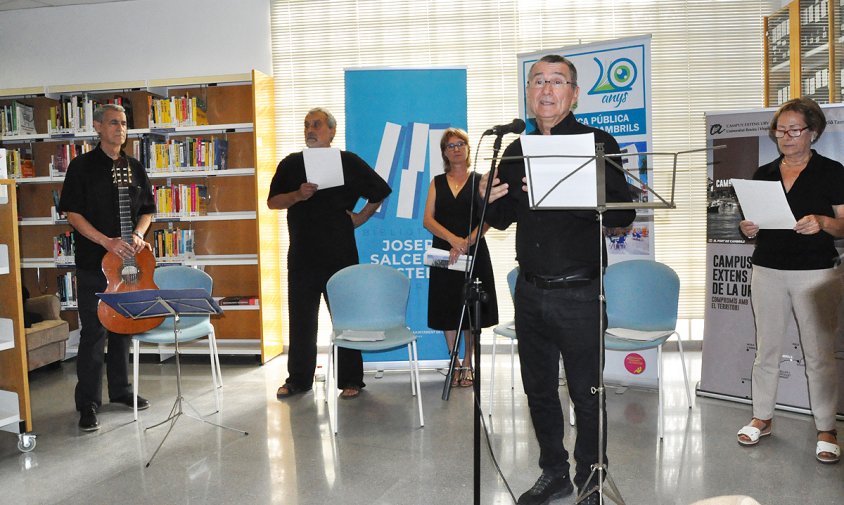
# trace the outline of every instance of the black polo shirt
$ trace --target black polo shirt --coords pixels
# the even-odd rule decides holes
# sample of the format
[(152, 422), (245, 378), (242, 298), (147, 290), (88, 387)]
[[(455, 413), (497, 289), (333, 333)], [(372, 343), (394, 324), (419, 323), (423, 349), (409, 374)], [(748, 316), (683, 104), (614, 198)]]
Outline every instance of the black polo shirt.
[[(792, 230), (763, 229), (757, 233), (756, 245), (752, 259), (754, 264), (765, 267), (784, 270), (810, 270), (831, 268), (837, 260), (838, 254), (834, 245), (834, 238), (825, 231), (810, 235), (799, 234)], [(807, 215), (820, 215), (834, 217), (833, 206), (844, 204), (844, 167), (841, 163), (818, 154), (812, 149), (812, 156), (803, 171), (799, 174), (792, 187), (785, 195), (793, 215), (798, 220)], [(772, 162), (762, 166), (754, 173), (753, 180), (782, 181), (780, 166), (782, 156)]]
[[(297, 203), (289, 208), (287, 217), (290, 242), (287, 265), (290, 270), (308, 268), (339, 269), (359, 262), (353, 223), (346, 211), (352, 211), (360, 197), (374, 203), (383, 201), (391, 192), (391, 188), (363, 159), (351, 152), (340, 151), (345, 185), (317, 191), (311, 198)], [(268, 198), (284, 193), (296, 191), (306, 180), (304, 157), (301, 151), (289, 155), (280, 162), (271, 183)]]
[[(114, 162), (101, 148), (99, 144), (94, 150), (76, 157), (69, 164), (62, 190), (59, 205), (60, 212), (72, 212), (80, 214), (86, 219), (99, 231), (109, 237), (121, 237), (118, 188), (114, 181), (112, 170)], [(156, 209), (149, 178), (139, 161), (127, 156), (132, 175), (132, 181), (128, 184), (132, 225), (136, 226), (139, 215), (154, 214)], [(100, 271), (102, 259), (107, 252), (105, 248), (91, 241), (78, 232), (74, 230), (75, 252), (75, 261), (77, 268)]]

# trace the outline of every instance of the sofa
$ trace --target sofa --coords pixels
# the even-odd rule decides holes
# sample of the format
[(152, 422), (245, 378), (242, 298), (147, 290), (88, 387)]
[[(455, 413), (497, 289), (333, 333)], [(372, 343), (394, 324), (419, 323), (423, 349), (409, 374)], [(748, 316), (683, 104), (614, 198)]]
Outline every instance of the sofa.
[(27, 299), (24, 304), (24, 309), (29, 312), (36, 313), (42, 317), (43, 321), (35, 323), (29, 328), (25, 328), (28, 364), (28, 370), (30, 371), (55, 362), (63, 360), (65, 356), (66, 344), (69, 337), (69, 323), (61, 319), (59, 298), (55, 295), (49, 294)]

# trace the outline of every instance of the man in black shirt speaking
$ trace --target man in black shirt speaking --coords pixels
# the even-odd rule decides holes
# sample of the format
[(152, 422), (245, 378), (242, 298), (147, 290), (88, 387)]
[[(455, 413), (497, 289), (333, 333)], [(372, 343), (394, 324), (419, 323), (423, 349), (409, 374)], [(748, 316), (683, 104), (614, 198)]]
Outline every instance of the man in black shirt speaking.
[[(517, 222), (516, 251), (520, 272), (515, 291), (515, 318), (523, 384), (540, 450), (539, 464), (542, 474), (531, 489), (520, 496), (518, 505), (540, 505), (573, 492), (573, 486), (569, 476), (569, 456), (563, 445), (564, 421), (558, 390), (558, 358), (562, 353), (570, 397), (575, 407), (577, 431), (574, 455), (577, 462), (574, 482), (581, 490), (598, 482), (587, 482), (593, 465), (598, 461), (599, 402), (595, 389), (599, 386), (599, 341), (600, 321), (606, 314), (598, 302), (601, 289), (599, 280), (600, 258), (606, 258), (596, 213), (591, 210), (530, 210), (524, 184), (525, 169), (523, 160), (502, 161), (492, 188), (486, 222), (501, 230)], [(595, 133), (595, 144), (603, 144), (606, 154), (620, 153), (619, 145), (609, 133), (579, 123), (571, 111), (578, 98), (577, 71), (570, 61), (558, 55), (546, 55), (530, 68), (526, 90), (527, 102), (534, 115), (537, 129), (533, 134), (556, 135)], [(606, 163), (606, 194), (608, 202), (631, 202), (631, 196), (624, 174)], [(625, 227), (635, 219), (634, 209), (604, 212), (604, 225), (611, 227)], [(522, 157), (521, 140), (515, 140), (504, 152), (503, 157)], [(600, 497), (594, 492), (581, 503), (598, 503)]]

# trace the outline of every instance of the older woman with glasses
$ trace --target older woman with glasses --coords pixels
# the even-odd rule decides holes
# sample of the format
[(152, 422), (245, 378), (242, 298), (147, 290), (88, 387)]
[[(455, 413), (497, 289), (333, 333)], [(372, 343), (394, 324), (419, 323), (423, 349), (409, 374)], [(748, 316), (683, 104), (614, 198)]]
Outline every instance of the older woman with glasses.
[(756, 445), (760, 438), (772, 434), (772, 420), (780, 371), (779, 362), (787, 345), (786, 330), (793, 313), (796, 319), (807, 375), (811, 405), (817, 431), (816, 458), (820, 463), (838, 463), (841, 451), (837, 443), (836, 416), (838, 397), (834, 345), (838, 311), (842, 295), (841, 272), (837, 269), (838, 255), (833, 243), (835, 237), (844, 237), (844, 165), (819, 154), (810, 146), (821, 137), (827, 121), (818, 104), (807, 98), (797, 98), (784, 103), (775, 114), (770, 125), (770, 135), (777, 144), (781, 156), (758, 169), (752, 179), (778, 181), (782, 184), (789, 205), (797, 221), (793, 230), (761, 229), (755, 223), (745, 220), (740, 222), (740, 230), (749, 239), (756, 239), (751, 282), (751, 297), (757, 332), (757, 347), (752, 376), (753, 419), (737, 433), (738, 443), (745, 446)]
[[(498, 315), (493, 273), (488, 249), (483, 236), (489, 225), (480, 226), (477, 208), (471, 209), (480, 176), (469, 170), (470, 165), (468, 135), (462, 129), (450, 128), (443, 133), (440, 144), (445, 173), (436, 176), (430, 185), (426, 202), (423, 224), (433, 235), (433, 247), (449, 251), (449, 263), (454, 264), (460, 255), (477, 250), (477, 258), (474, 272), (481, 281), (488, 298), (481, 306), (481, 327), (493, 326), (498, 323)], [(464, 272), (442, 268), (431, 268), (428, 301), (428, 327), (444, 331), (449, 350), (453, 348), (457, 334), (463, 303)], [(473, 340), (470, 332), (464, 331), (465, 350), (462, 365), (454, 374), (452, 385), (467, 387), (473, 385), (472, 359)], [(468, 329), (471, 318), (468, 310), (463, 319), (462, 331)], [(477, 249), (471, 247), (480, 236), (480, 242)]]

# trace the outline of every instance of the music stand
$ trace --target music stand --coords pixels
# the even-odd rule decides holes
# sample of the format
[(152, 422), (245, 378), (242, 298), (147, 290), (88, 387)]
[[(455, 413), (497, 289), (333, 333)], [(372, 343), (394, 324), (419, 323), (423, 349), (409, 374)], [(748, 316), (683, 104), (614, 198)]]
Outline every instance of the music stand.
[[(503, 157), (499, 160), (526, 160), (526, 177), (531, 181), (531, 158), (578, 158), (585, 161), (547, 188), (540, 192), (530, 185), (527, 189), (534, 203), (530, 210), (594, 210), (597, 214), (599, 232), (599, 265), (603, 266), (604, 256), (603, 214), (608, 210), (633, 209), (675, 209), (674, 196), (678, 156), (713, 149), (705, 148), (671, 153), (639, 152), (634, 155), (667, 155), (673, 157), (671, 186), (669, 199), (664, 198), (640, 178), (626, 170), (612, 158), (624, 158), (624, 153), (605, 154), (603, 143), (595, 144), (595, 155), (548, 155)], [(602, 316), (599, 322), (599, 357), (598, 386), (592, 389), (592, 394), (598, 393), (598, 461), (592, 465), (592, 470), (586, 482), (591, 482), (593, 477), (597, 477), (597, 483), (593, 486), (583, 488), (577, 497), (575, 503), (581, 503), (588, 495), (598, 492), (600, 505), (605, 495), (619, 505), (626, 504), (608, 472), (604, 459), (605, 390), (603, 377), (604, 361), (604, 321)], [(596, 191), (596, 206), (539, 206), (553, 191), (571, 177), (588, 167), (595, 160), (594, 186)], [(637, 202), (606, 202), (606, 170), (607, 162), (614, 169), (635, 180), (651, 193), (659, 201)], [(604, 313), (605, 298), (603, 293), (604, 277), (603, 268), (598, 268), (600, 292), (598, 299), (600, 315)], [(604, 480), (603, 475), (606, 479), (608, 489), (604, 490)]]
[[(247, 432), (212, 422), (202, 418), (196, 409), (183, 397), (181, 383), (179, 340), (179, 322), (182, 315), (200, 315), (221, 314), (223, 311), (206, 290), (199, 288), (169, 289), (163, 290), (153, 289), (108, 293), (96, 293), (101, 300), (125, 317), (136, 319), (173, 316), (173, 327), (175, 348), (177, 396), (167, 418), (160, 422), (145, 428), (145, 431), (159, 426), (170, 421), (170, 426), (146, 465), (148, 468), (163, 445), (179, 417), (183, 415), (204, 423), (246, 435)], [(182, 408), (184, 401), (197, 415), (184, 412)]]

